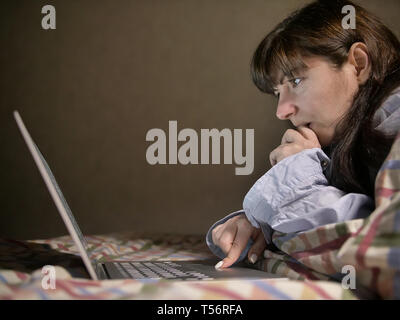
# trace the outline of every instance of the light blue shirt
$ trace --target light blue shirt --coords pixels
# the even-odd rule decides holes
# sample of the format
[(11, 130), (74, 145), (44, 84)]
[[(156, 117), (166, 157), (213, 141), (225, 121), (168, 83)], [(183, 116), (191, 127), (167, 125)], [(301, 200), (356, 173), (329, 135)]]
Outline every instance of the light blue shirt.
[[(330, 185), (324, 173), (324, 169), (329, 165), (331, 159), (319, 148), (305, 150), (284, 159), (274, 166), (256, 182), (245, 196), (242, 210), (234, 212), (213, 224), (206, 236), (206, 242), (212, 252), (222, 259), (226, 256), (220, 248), (213, 243), (211, 231), (218, 225), (239, 214), (245, 214), (247, 218), (254, 227), (261, 228), (267, 243), (271, 243), (272, 232), (275, 230), (286, 233), (296, 233), (312, 229), (323, 225), (356, 219), (365, 218), (374, 210), (374, 201), (366, 195), (355, 193), (346, 193)], [(374, 119), (376, 128), (388, 134), (395, 135), (400, 129), (400, 87), (388, 98), (375, 114)], [(239, 257), (238, 262), (245, 258), (253, 242), (250, 238), (246, 248)]]

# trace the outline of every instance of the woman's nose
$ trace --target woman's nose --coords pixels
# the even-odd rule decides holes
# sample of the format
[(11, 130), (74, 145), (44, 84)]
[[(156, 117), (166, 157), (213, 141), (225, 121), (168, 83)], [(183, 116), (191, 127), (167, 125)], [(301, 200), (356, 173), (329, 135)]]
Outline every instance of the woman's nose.
[(278, 103), (278, 105), (276, 113), (277, 118), (281, 120), (288, 120), (293, 115), (297, 112), (297, 108), (293, 102), (287, 99), (284, 100), (280, 99)]

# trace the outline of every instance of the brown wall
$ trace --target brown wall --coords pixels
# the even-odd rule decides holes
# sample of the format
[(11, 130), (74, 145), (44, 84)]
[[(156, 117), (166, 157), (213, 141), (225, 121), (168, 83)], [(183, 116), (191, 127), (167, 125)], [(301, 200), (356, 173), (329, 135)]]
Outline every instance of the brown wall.
[[(204, 234), (210, 225), (222, 216), (241, 208), (243, 197), (252, 185), (269, 167), (268, 154), (277, 145), (288, 124), (277, 120), (274, 115), (274, 99), (260, 93), (249, 79), (249, 64), (253, 51), (264, 35), (290, 12), (309, 1), (214, 0), (80, 1), (27, 1), (2, 0), (0, 6), (2, 47), (1, 51), (0, 138), (1, 155), (0, 162), (0, 236), (27, 239), (64, 235), (66, 231), (13, 120), (12, 111), (18, 109), (33, 137), (50, 164), (84, 233), (89, 234), (129, 230)], [(235, 165), (148, 165), (145, 156), (147, 147), (152, 143), (145, 141), (147, 131), (153, 128), (168, 130), (168, 120), (178, 120), (178, 129), (192, 128), (199, 132), (203, 128), (255, 129), (254, 173), (246, 176), (235, 176)], [(370, 0), (358, 2), (378, 15), (400, 36), (400, 2), (396, 0)], [(57, 30), (41, 29), (41, 7), (50, 3), (56, 7)]]

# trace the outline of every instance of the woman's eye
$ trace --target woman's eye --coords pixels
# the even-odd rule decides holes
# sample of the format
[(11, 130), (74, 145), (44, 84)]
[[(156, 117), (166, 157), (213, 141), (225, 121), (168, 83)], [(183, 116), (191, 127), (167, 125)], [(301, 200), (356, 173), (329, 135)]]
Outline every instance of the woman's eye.
[(289, 81), (291, 82), (293, 87), (295, 88), (296, 87), (301, 83), (302, 79), (300, 78), (296, 78)]

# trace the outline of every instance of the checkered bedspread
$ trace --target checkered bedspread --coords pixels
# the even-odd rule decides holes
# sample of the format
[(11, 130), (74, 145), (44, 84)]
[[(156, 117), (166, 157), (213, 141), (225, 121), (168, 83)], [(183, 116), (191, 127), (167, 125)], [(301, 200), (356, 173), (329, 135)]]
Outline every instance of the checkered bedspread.
[[(224, 280), (209, 282), (194, 281), (190, 282), (178, 282), (146, 280), (113, 280), (91, 281), (77, 253), (77, 249), (69, 236), (46, 240), (26, 241), (0, 240), (0, 299), (228, 299), (332, 299), (353, 298), (350, 292), (343, 290), (339, 284), (325, 281), (249, 280), (234, 279), (229, 281)], [(90, 247), (90, 254), (103, 261), (120, 260), (193, 260), (210, 258), (211, 256), (204, 242), (204, 236), (146, 235), (130, 233), (121, 234), (90, 236), (86, 237)], [(45, 288), (42, 284), (44, 277), (41, 268), (46, 265), (55, 265), (56, 274), (55, 289)]]

